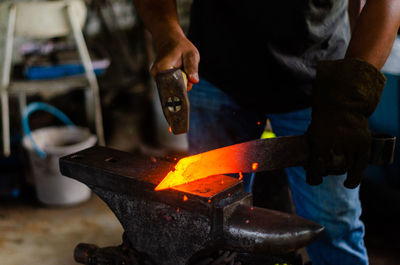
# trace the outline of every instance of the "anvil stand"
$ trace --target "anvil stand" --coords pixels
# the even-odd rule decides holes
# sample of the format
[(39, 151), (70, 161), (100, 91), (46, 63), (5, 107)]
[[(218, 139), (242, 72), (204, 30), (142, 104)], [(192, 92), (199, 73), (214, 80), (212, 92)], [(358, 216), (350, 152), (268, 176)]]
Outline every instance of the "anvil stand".
[(179, 265), (194, 264), (198, 265), (241, 264), (297, 264), (298, 260), (288, 261), (281, 257), (313, 242), (323, 230), (322, 226), (297, 216), (252, 206), (252, 196), (243, 190), (243, 183), (237, 179), (222, 175), (211, 177), (163, 191), (154, 191), (155, 187), (173, 167), (174, 163), (162, 160), (130, 154), (102, 147), (93, 147), (60, 159), (60, 170), (63, 175), (73, 178), (86, 184), (105, 201), (120, 221), (125, 231), (122, 245), (117, 247), (99, 248), (93, 245), (79, 244), (75, 250), (75, 261), (86, 264)]

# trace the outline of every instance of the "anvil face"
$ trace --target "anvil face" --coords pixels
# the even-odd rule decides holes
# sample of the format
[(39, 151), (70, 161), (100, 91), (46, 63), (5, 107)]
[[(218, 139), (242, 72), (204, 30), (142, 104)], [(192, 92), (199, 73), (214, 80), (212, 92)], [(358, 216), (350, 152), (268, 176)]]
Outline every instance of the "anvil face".
[(93, 147), (78, 153), (63, 157), (60, 161), (60, 169), (62, 174), (66, 176), (70, 176), (90, 186), (94, 186), (107, 189), (109, 191), (131, 195), (138, 197), (142, 196), (162, 201), (167, 201), (177, 207), (184, 207), (188, 205), (192, 208), (196, 206), (200, 208), (195, 210), (205, 210), (204, 207), (211, 208), (211, 204), (219, 203), (219, 201), (239, 192), (243, 192), (243, 183), (235, 178), (223, 175), (212, 176), (208, 178), (190, 183), (177, 186), (172, 189), (161, 191), (154, 191), (154, 189), (174, 166), (174, 163), (150, 157), (141, 156), (102, 147)]
[(150, 255), (155, 264), (176, 265), (189, 264), (190, 258), (201, 251), (221, 248), (243, 252), (278, 254), (286, 253), (305, 246), (314, 240), (323, 229), (320, 225), (296, 216), (260, 208), (252, 207), (252, 199), (250, 194), (244, 192), (242, 182), (224, 175), (214, 176), (166, 190), (154, 191), (156, 186), (173, 167), (173, 163), (148, 157), (134, 155), (102, 147), (93, 147), (60, 159), (60, 170), (63, 175), (76, 179), (86, 184), (106, 202), (122, 224), (132, 246), (136, 251)]

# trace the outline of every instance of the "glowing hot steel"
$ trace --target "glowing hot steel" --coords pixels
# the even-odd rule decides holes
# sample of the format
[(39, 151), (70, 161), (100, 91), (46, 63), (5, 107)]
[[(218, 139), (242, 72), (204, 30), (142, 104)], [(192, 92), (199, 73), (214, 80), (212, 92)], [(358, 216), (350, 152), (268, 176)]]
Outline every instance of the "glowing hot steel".
[(194, 157), (187, 157), (178, 161), (178, 162), (175, 166), (174, 170), (170, 171), (164, 179), (158, 185), (155, 189), (156, 190), (161, 190), (169, 188), (173, 186), (184, 184), (191, 181), (191, 177), (187, 175), (186, 171), (190, 164), (198, 160), (198, 158)]
[(192, 156), (186, 157), (179, 160), (172, 171), (170, 171), (167, 175), (158, 185), (154, 190), (163, 190), (172, 187), (184, 184), (211, 176), (216, 175), (242, 172), (253, 172), (259, 170), (259, 166), (258, 163), (251, 162), (246, 159), (247, 155), (255, 149), (252, 145), (238, 145), (216, 149), (211, 151)]

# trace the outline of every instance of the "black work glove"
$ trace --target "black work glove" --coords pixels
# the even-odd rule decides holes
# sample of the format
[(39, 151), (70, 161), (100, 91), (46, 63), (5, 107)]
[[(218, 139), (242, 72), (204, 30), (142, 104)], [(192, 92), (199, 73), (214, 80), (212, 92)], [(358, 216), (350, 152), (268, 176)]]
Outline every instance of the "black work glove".
[(314, 185), (321, 184), (323, 176), (343, 174), (347, 172), (347, 178), (343, 185), (348, 188), (355, 188), (360, 184), (363, 173), (368, 163), (370, 155), (370, 149), (372, 137), (368, 127), (368, 118), (373, 112), (377, 106), (385, 83), (385, 78), (381, 72), (368, 63), (358, 59), (348, 58), (343, 60), (331, 61), (323, 61), (318, 64), (316, 82), (313, 88), (312, 103), (312, 120), (307, 133), (310, 144), (310, 159), (307, 171), (307, 183)]

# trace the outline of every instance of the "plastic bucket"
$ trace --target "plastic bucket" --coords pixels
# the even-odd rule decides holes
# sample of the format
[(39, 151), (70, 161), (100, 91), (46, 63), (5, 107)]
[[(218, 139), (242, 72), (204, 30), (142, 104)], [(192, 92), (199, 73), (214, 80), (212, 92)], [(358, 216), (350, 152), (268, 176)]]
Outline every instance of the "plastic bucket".
[[(26, 107), (23, 116), (23, 126), (25, 135), (23, 139), (23, 147), (27, 150), (30, 162), (32, 174), (38, 200), (43, 203), (49, 205), (73, 205), (85, 201), (90, 198), (91, 192), (87, 186), (75, 180), (62, 176), (59, 171), (59, 159), (60, 157), (95, 145), (97, 140), (96, 136), (92, 135), (87, 128), (77, 127), (61, 112), (52, 106), (42, 103), (32, 103)], [(29, 115), (37, 110), (41, 110), (49, 112), (53, 114), (68, 125), (67, 126), (57, 127), (45, 127), (31, 132), (28, 125), (28, 121)]]

